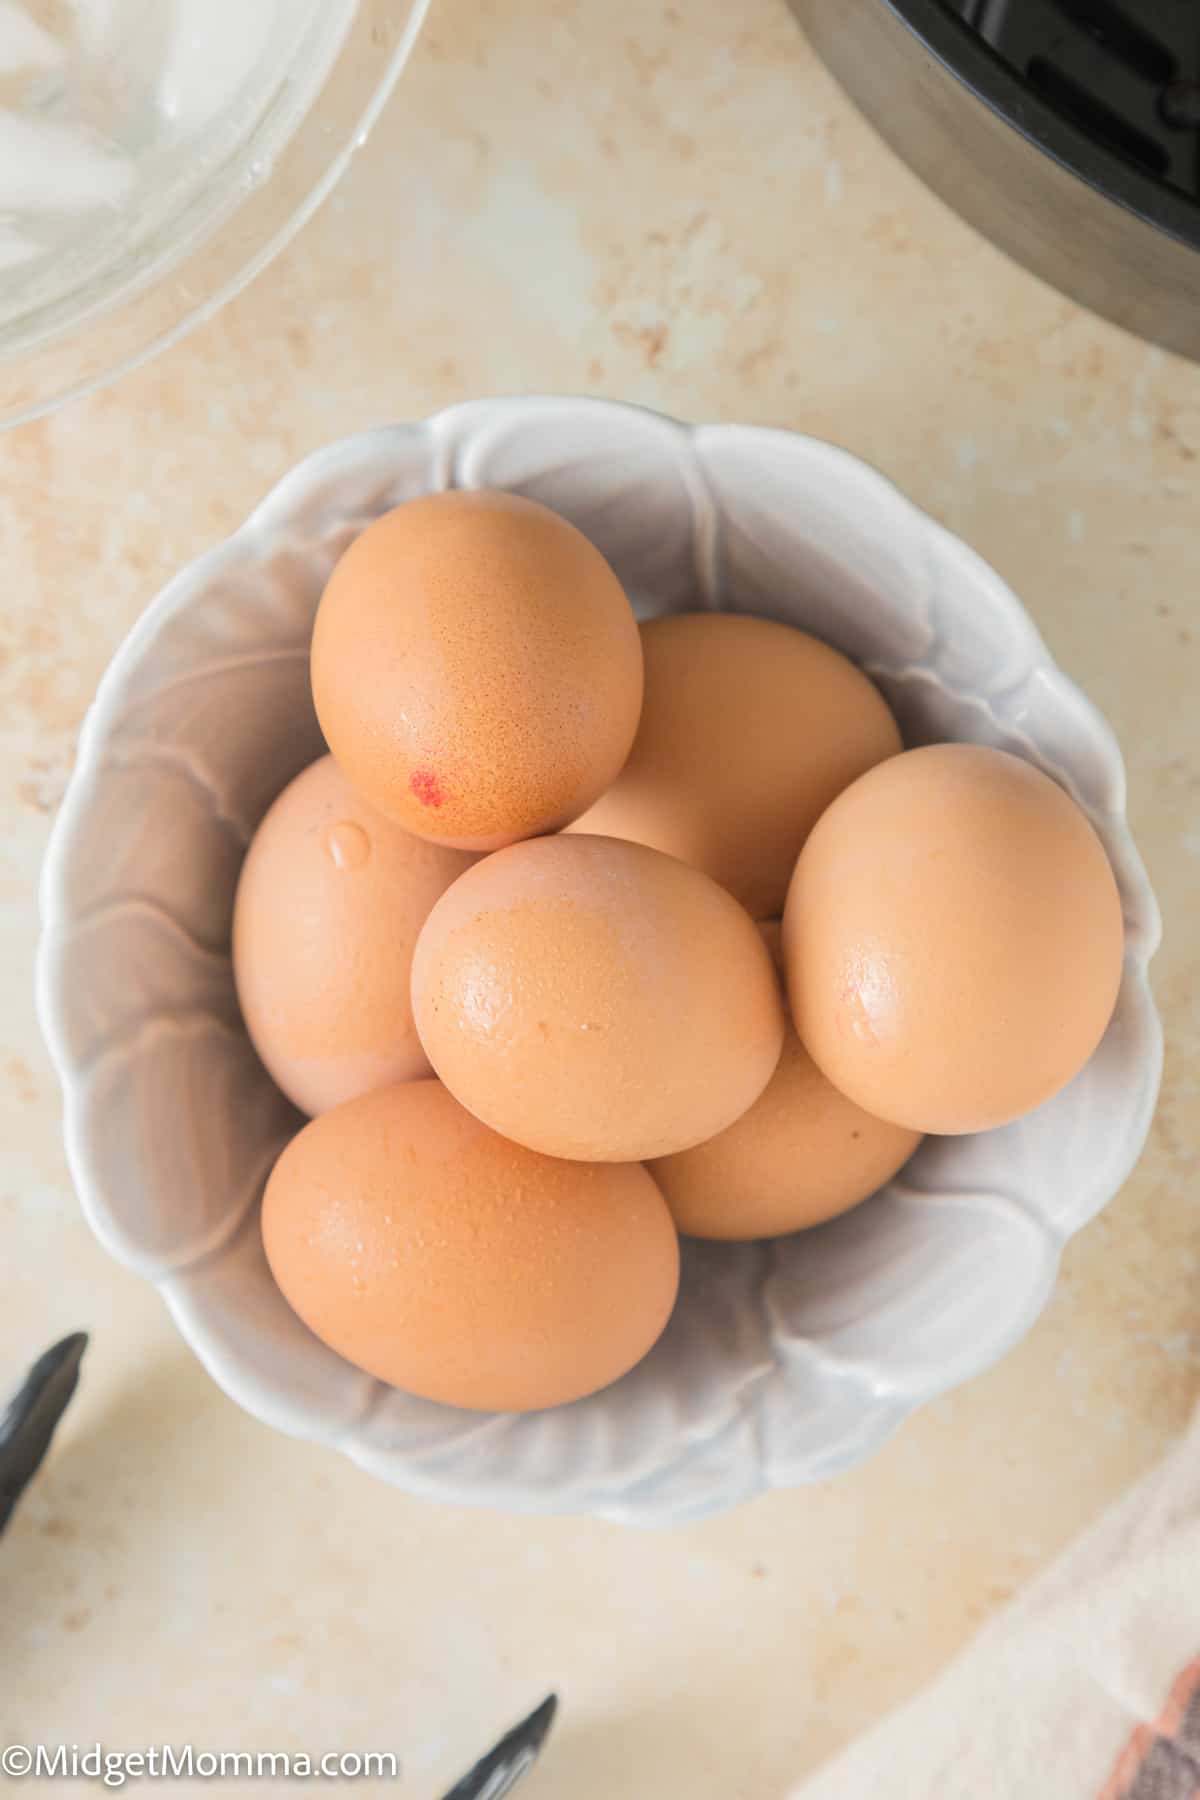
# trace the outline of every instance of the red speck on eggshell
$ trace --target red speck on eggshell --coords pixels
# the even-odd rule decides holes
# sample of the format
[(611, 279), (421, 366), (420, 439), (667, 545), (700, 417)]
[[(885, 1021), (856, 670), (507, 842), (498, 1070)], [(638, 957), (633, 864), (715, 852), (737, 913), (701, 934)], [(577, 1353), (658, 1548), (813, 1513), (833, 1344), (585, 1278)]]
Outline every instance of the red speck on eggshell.
[(434, 772), (426, 770), (417, 770), (411, 774), (409, 784), (411, 792), (424, 805), (436, 809), (442, 806), (445, 796), (441, 782)]

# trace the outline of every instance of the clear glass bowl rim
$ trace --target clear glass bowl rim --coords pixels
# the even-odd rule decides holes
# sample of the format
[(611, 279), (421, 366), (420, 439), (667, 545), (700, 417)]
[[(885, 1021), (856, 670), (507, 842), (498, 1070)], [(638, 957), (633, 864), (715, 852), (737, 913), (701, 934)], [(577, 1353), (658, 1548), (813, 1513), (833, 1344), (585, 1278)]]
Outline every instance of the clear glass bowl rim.
[(211, 230), (174, 257), (160, 257), (158, 269), (144, 283), (116, 283), (116, 297), (82, 306), (79, 323), (59, 328), (27, 351), (7, 354), (0, 335), (0, 430), (26, 423), (133, 370), (215, 314), (279, 254), (335, 186), (374, 125), (413, 49), (432, 0), (360, 0), (329, 74), (315, 100), (276, 157), (269, 175), (259, 184), (246, 183), (246, 171), (259, 155), (254, 132), (213, 178), (244, 197), (225, 212)]

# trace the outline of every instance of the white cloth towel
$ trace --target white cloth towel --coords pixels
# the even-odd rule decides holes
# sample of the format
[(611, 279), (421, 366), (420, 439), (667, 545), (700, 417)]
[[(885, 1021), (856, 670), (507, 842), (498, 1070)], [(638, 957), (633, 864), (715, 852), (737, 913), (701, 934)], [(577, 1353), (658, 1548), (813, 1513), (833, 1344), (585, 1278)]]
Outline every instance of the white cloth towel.
[(792, 1800), (1200, 1800), (1200, 1418), (1166, 1463), (1148, 1477), (982, 1632), (933, 1687), (883, 1722), (796, 1792)]

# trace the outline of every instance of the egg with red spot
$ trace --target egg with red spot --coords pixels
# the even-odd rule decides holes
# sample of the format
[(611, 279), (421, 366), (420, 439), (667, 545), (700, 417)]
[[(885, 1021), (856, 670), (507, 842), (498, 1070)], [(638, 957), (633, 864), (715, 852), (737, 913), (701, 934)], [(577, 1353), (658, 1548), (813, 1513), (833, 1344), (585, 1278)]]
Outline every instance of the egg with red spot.
[(546, 507), (516, 495), (483, 490), (443, 492), (414, 499), (376, 520), (353, 542), (334, 569), (318, 609), (312, 645), (312, 690), (322, 730), (341, 767), (370, 803), (412, 832), (462, 849), (485, 851), (563, 827), (589, 807), (619, 774), (633, 742), (642, 706), (643, 658), (637, 625), (621, 584), (601, 553), (573, 525)]

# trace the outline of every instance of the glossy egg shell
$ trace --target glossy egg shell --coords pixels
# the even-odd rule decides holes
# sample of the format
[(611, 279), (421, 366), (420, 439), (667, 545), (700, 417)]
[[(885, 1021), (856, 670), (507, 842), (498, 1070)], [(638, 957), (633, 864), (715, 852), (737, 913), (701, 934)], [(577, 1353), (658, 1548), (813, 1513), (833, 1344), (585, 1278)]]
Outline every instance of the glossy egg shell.
[(423, 1044), (435, 1070), (465, 1106), (505, 1135), (551, 1155), (602, 1161), (640, 1160), (684, 1148), (724, 1129), (759, 1097), (778, 1061), (783, 1038), (783, 1011), (770, 956), (747, 913), (709, 877), (652, 849), (618, 840), (562, 835), (512, 846), (468, 870), (432, 911), (413, 955), (413, 1009)]
[(618, 1379), (650, 1350), (668, 1321), (679, 1285), (679, 1243), (666, 1206), (651, 1176), (639, 1165), (601, 1166), (552, 1160), (506, 1141), (473, 1118), (434, 1080), (382, 1089), (312, 1121), (281, 1155), (263, 1200), (262, 1227), (268, 1261), (285, 1298), (314, 1333), (346, 1359), (393, 1386), (451, 1406), (490, 1411), (538, 1410), (580, 1398)]
[(801, 1039), (826, 1077), (867, 1112), (917, 1131), (954, 1134), (985, 1130), (1014, 1120), (1051, 1097), (1078, 1073), (1097, 1046), (1113, 1012), (1122, 974), (1123, 930), (1120, 894), (1103, 846), (1088, 818), (1064, 790), (1032, 764), (989, 747), (957, 743), (920, 748), (878, 766), (838, 798), (818, 823), (799, 858), (785, 913), (783, 939), (791, 1008)]
[(417, 936), (434, 902), (474, 860), (472, 855), (417, 839), (364, 801), (330, 757), (324, 757), (291, 782), (266, 814), (249, 848), (237, 889), (233, 929), (234, 969), (244, 1020), (260, 1057), (277, 1084), (302, 1111), (314, 1115), (383, 1083), (429, 1075), (429, 1067), (412, 1020), (410, 993), (411, 959)]
[(828, 644), (785, 624), (724, 612), (661, 617), (642, 626), (646, 695), (634, 747), (616, 783), (569, 829), (641, 842), (698, 867), (727, 888), (758, 920), (781, 913), (798, 852), (822, 811), (853, 779), (902, 748), (899, 730), (882, 696), (865, 674)]
[(374, 805), (417, 834), (466, 849), (486, 850), (564, 825), (579, 814), (615, 779), (630, 749), (641, 710), (643, 679), (641, 642), (626, 594), (603, 556), (577, 528), (542, 505), (506, 493), (453, 491), (416, 498), (375, 521), (352, 543), (335, 568), (320, 603), (311, 647), (314, 702), (326, 741), (353, 782)]

